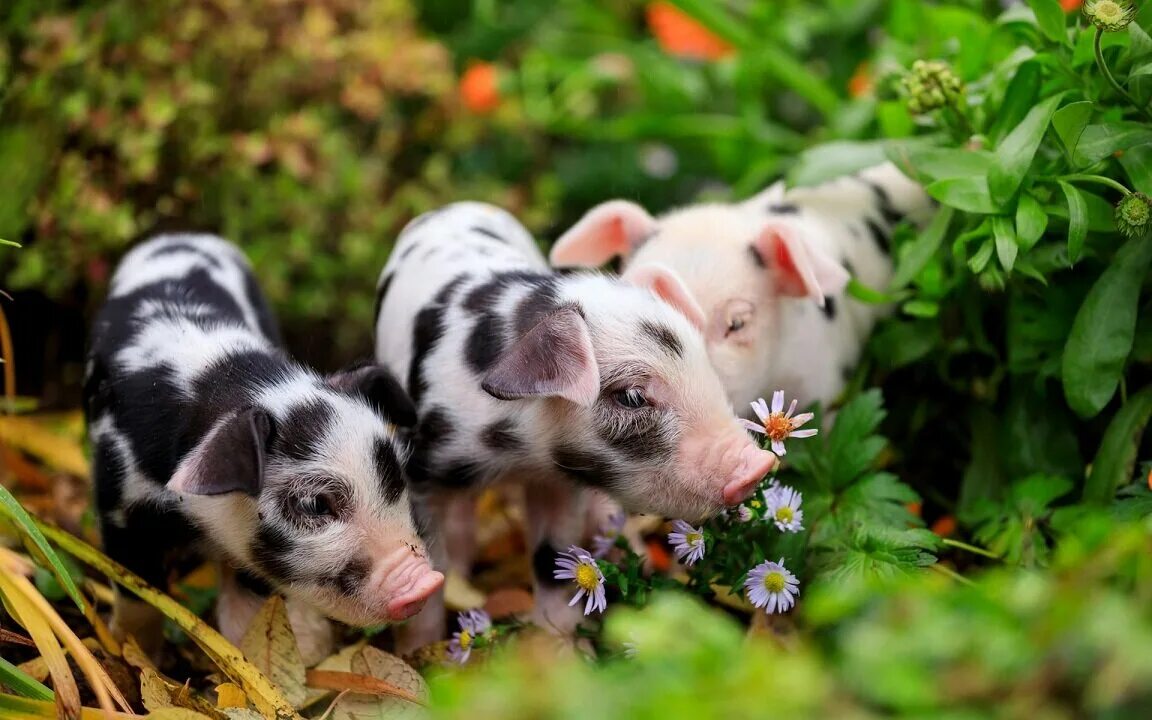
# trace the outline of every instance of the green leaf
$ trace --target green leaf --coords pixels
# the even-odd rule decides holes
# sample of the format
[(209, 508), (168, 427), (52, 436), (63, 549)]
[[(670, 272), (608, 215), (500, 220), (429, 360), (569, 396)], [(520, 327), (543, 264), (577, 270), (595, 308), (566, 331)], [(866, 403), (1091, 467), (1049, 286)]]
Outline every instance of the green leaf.
[(991, 215), (999, 211), (999, 205), (993, 202), (989, 192), (987, 178), (979, 176), (970, 176), (944, 179), (933, 182), (924, 189), (929, 195), (943, 204), (968, 212)]
[(31, 516), (23, 508), (7, 488), (0, 484), (0, 514), (11, 520), (24, 535), (35, 550), (39, 560), (48, 563), (58, 582), (81, 611), (86, 611), (86, 604), (67, 568), (55, 551), (49, 544)]
[(1063, 356), (1062, 375), (1065, 395), (1070, 407), (1082, 417), (1092, 417), (1098, 414), (1114, 395), (1126, 360), (1132, 348), (1140, 289), (1152, 258), (1152, 240), (1135, 238), (1125, 243), (1116, 254), (1110, 264), (1095, 282), (1077, 313)]
[(992, 226), (997, 256), (1004, 270), (1010, 272), (1014, 265), (1019, 248), (1018, 248), (1011, 218), (997, 215), (992, 218)]
[(1050, 476), (1037, 473), (1022, 480), (1012, 486), (1012, 497), (1017, 510), (1023, 514), (1034, 517), (1042, 514), (1053, 502), (1067, 494), (1074, 488), (1069, 479), (1061, 476)]
[(991, 258), (994, 251), (994, 244), (989, 240), (985, 240), (981, 245), (978, 251), (968, 259), (968, 265), (972, 273), (978, 274), (984, 270)]
[(1079, 168), (1091, 165), (1119, 151), (1140, 145), (1152, 143), (1152, 129), (1143, 123), (1113, 122), (1114, 123), (1088, 125), (1083, 131), (1073, 153), (1073, 161)]
[(909, 147), (905, 144), (892, 144), (887, 153), (888, 159), (911, 178), (925, 184), (933, 181), (949, 178), (985, 176), (993, 162), (992, 154), (986, 151), (920, 146)]
[(1130, 42), (1127, 53), (1128, 61), (1135, 62), (1152, 55), (1152, 39), (1144, 29), (1136, 22), (1132, 22), (1128, 27)]
[(828, 434), (825, 452), (833, 487), (846, 487), (870, 467), (886, 443), (884, 438), (873, 435), (885, 415), (879, 390), (873, 389), (858, 395), (840, 409), (834, 425)]
[(1152, 417), (1152, 384), (1131, 397), (1117, 412), (1108, 426), (1094, 460), (1083, 491), (1083, 502), (1101, 505), (1112, 502), (1118, 488), (1127, 483), (1133, 476), (1139, 448), (1146, 427)]
[(53, 701), (55, 697), (53, 692), (47, 687), (4, 658), (0, 656), (0, 686), (9, 687), (19, 695), (36, 700), (47, 701)]
[(788, 175), (788, 186), (809, 186), (854, 173), (865, 168), (883, 163), (886, 158), (885, 150), (887, 141), (858, 142), (854, 141), (836, 141), (812, 147), (802, 153)]
[(916, 299), (904, 303), (901, 309), (906, 314), (914, 317), (923, 318), (933, 318), (938, 316), (939, 310), (939, 304), (934, 301), (922, 299)]
[(1025, 193), (1020, 196), (1016, 210), (1015, 229), (1018, 244), (1023, 251), (1031, 250), (1043, 235), (1048, 223), (1048, 216), (1041, 205), (1032, 195)]
[(1034, 59), (1020, 65), (1004, 93), (1004, 99), (987, 134), (993, 143), (999, 143), (1007, 132), (1018, 125), (1036, 105), (1042, 79), (1041, 64)]
[(988, 176), (988, 185), (993, 201), (1002, 204), (1007, 202), (1017, 190), (1029, 168), (1057, 107), (1064, 96), (1064, 92), (1048, 98), (1031, 109), (1025, 117), (1002, 141), (995, 152), (993, 165)]
[(1073, 264), (1078, 261), (1083, 251), (1084, 245), (1088, 230), (1088, 209), (1086, 200), (1083, 193), (1076, 187), (1065, 181), (1058, 181), (1067, 201), (1069, 214), (1068, 243), (1068, 250), (1069, 262)]
[(881, 292), (861, 283), (854, 278), (851, 278), (846, 289), (846, 293), (851, 297), (864, 303), (877, 305), (900, 301), (907, 293), (898, 293), (888, 294)]
[(8, 240), (4, 238), (0, 238), (0, 245), (10, 246), (12, 247), (21, 248), (22, 245), (13, 241)]
[(890, 287), (894, 291), (906, 287), (935, 256), (946, 234), (955, 212), (952, 207), (944, 206), (937, 212), (930, 223), (917, 236), (914, 241), (901, 248), (899, 263)]
[(1126, 173), (1133, 189), (1137, 190), (1146, 194), (1152, 194), (1152, 145), (1144, 145), (1131, 148), (1120, 156), (1119, 161)]
[(1062, 44), (1069, 44), (1068, 36), (1066, 28), (1066, 15), (1057, 0), (1028, 0), (1027, 4), (1034, 12), (1038, 26), (1043, 34), (1049, 39)]
[(1090, 101), (1080, 101), (1068, 104), (1055, 112), (1052, 119), (1052, 126), (1070, 159), (1092, 114), (1094, 103)]

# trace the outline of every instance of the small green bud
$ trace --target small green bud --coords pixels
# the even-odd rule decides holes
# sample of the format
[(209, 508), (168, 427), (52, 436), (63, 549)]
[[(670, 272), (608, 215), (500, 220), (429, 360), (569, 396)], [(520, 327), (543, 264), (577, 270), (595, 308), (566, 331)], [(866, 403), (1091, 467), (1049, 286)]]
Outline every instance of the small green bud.
[(947, 63), (940, 61), (915, 60), (910, 71), (902, 80), (903, 90), (908, 99), (907, 108), (914, 114), (921, 114), (949, 106), (959, 106), (964, 87), (962, 82), (953, 72)]
[(1152, 229), (1152, 202), (1147, 195), (1139, 192), (1134, 192), (1124, 197), (1117, 205), (1115, 213), (1115, 220), (1117, 227), (1126, 237), (1133, 238), (1146, 237)]
[(1115, 32), (1123, 30), (1129, 25), (1136, 15), (1136, 7), (1128, 0), (1090, 0), (1084, 4), (1083, 13), (1096, 27), (1107, 32)]

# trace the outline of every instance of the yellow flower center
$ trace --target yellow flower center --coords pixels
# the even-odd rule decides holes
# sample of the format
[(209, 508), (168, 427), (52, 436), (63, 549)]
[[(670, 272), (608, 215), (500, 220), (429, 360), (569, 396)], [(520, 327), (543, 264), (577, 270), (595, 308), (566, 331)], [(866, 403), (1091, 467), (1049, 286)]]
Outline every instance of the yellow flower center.
[(766, 433), (769, 438), (774, 441), (784, 441), (792, 431), (793, 427), (790, 419), (786, 418), (783, 413), (772, 413), (768, 418), (765, 424)]
[(794, 512), (789, 506), (782, 506), (776, 511), (775, 516), (778, 521), (786, 524), (791, 522), (794, 517)]
[(576, 569), (576, 575), (575, 582), (579, 587), (588, 592), (592, 591), (599, 585), (599, 578), (595, 569), (590, 564), (580, 564)]
[(769, 592), (774, 593), (782, 592), (785, 588), (786, 584), (784, 575), (776, 570), (765, 575), (763, 582), (764, 586)]
[[(754, 499), (750, 503), (751, 506), (755, 508), (759, 508), (763, 505), (762, 504), (759, 500)], [(1149, 481), (1152, 482), (1152, 480)]]
[(702, 533), (692, 532), (686, 534), (686, 543), (690, 546), (694, 546), (703, 541), (703, 537)]
[(473, 641), (473, 635), (467, 630), (461, 630), (459, 637), (459, 645), (462, 650), (467, 650), (471, 645)]
[(1124, 12), (1120, 5), (1112, 0), (1102, 0), (1094, 5), (1093, 9), (1097, 17), (1105, 22), (1115, 22), (1123, 17)]

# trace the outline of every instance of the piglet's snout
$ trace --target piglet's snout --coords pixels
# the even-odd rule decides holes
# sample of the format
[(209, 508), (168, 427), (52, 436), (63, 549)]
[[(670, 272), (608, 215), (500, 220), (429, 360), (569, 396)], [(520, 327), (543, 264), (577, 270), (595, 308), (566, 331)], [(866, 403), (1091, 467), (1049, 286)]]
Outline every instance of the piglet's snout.
[(375, 590), (374, 596), (381, 599), (387, 619), (394, 621), (407, 619), (421, 610), (428, 598), (440, 589), (444, 582), (444, 575), (433, 569), (426, 559), (413, 555), (399, 562), (385, 563), (375, 571), (372, 586)]
[(767, 473), (774, 468), (778, 460), (773, 453), (759, 448), (749, 440), (745, 440), (743, 446), (739, 451), (736, 467), (729, 475), (722, 492), (723, 501), (726, 505), (733, 506), (737, 505), (749, 497)]

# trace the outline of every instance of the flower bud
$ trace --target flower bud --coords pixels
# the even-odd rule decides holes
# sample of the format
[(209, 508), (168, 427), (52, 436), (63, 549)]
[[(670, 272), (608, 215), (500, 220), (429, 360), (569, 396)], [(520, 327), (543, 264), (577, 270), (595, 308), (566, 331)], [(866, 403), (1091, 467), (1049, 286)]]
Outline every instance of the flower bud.
[(1098, 28), (1107, 32), (1115, 32), (1123, 30), (1131, 23), (1136, 14), (1136, 7), (1128, 0), (1097, 0), (1086, 2), (1083, 8), (1083, 14)]
[(912, 65), (911, 70), (902, 80), (904, 92), (908, 99), (907, 104), (909, 111), (916, 115), (949, 106), (959, 106), (964, 88), (963, 83), (953, 72), (946, 62), (917, 60)]
[(1126, 237), (1133, 238), (1146, 237), (1152, 229), (1152, 200), (1144, 194), (1137, 191), (1127, 195), (1116, 205), (1115, 220), (1117, 227)]

